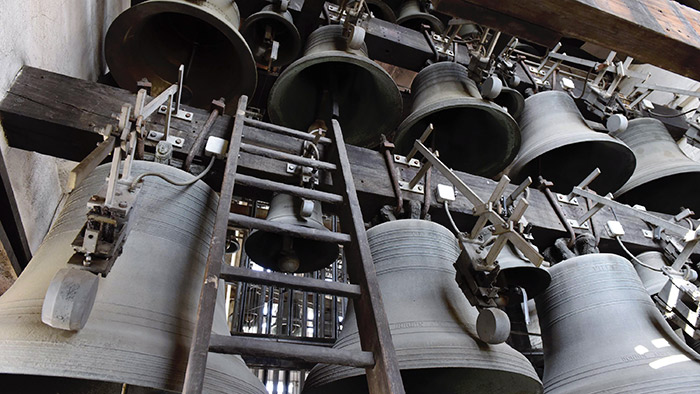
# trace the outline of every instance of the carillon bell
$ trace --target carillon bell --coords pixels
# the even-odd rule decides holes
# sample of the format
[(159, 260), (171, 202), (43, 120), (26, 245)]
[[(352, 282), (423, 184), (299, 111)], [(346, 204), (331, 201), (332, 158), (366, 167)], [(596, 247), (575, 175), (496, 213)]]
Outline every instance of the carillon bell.
[(503, 276), (504, 281), (508, 286), (524, 288), (529, 298), (533, 298), (543, 292), (549, 285), (551, 281), (551, 275), (543, 268), (537, 267), (528, 260), (511, 244), (507, 243), (496, 258), (500, 268), (499, 276)]
[(466, 67), (453, 62), (439, 62), (422, 69), (412, 82), (411, 91), (414, 98), (412, 112), (399, 126), (396, 142), (398, 152), (407, 153), (430, 124), (434, 125), (434, 130), (425, 145), (439, 150), (440, 159), (448, 166), (454, 169), (486, 177), (493, 177), (503, 170), (515, 157), (520, 146), (520, 130), (514, 119), (500, 106), (483, 99), (474, 81), (469, 78)]
[(519, 183), (529, 176), (536, 180), (539, 175), (554, 183), (554, 188), (558, 191), (568, 193), (597, 167), (603, 172), (589, 186), (598, 193), (603, 194), (616, 190), (628, 180), (635, 168), (634, 154), (625, 144), (607, 134), (593, 131), (587, 124), (578, 110), (572, 97), (561, 91), (547, 91), (538, 93), (526, 99), (524, 109), (520, 121), (522, 136), (522, 146), (517, 157), (509, 169), (508, 174), (515, 183)]
[(523, 96), (520, 92), (515, 89), (508, 87), (503, 86), (501, 92), (493, 101), (497, 104), (507, 109), (509, 114), (515, 119), (518, 120), (522, 114), (525, 106), (525, 100)]
[(316, 119), (322, 119), (330, 126), (333, 113), (337, 110), (345, 142), (349, 144), (364, 146), (372, 146), (378, 143), (380, 134), (389, 134), (399, 121), (402, 111), (402, 100), (398, 87), (387, 72), (367, 57), (367, 49), (364, 44), (358, 50), (349, 48), (341, 25), (330, 25), (318, 28), (308, 38), (304, 56), (287, 67), (274, 84), (270, 92), (268, 106), (269, 116), (273, 123), (305, 131)]
[(301, 37), (294, 23), (292, 16), (288, 10), (277, 4), (272, 4), (265, 7), (260, 11), (246, 18), (241, 27), (241, 33), (248, 43), (258, 64), (279, 67), (286, 65), (294, 61), (299, 55), (301, 48)]
[[(275, 271), (288, 272), (312, 272), (323, 268), (333, 263), (339, 257), (339, 248), (337, 244), (295, 237), (287, 235), (256, 230), (249, 235), (244, 245), (246, 253), (256, 264)], [(288, 194), (279, 193), (272, 198), (266, 220), (276, 222), (306, 227), (324, 231), (330, 231), (323, 225), (323, 221), (320, 202), (300, 199)], [(313, 205), (311, 209), (304, 208), (304, 204)]]
[(544, 349), (544, 387), (547, 394), (570, 393), (682, 393), (697, 392), (700, 385), (700, 364), (692, 358), (699, 357), (688, 352), (651, 300), (630, 262), (620, 256), (609, 254), (588, 254), (569, 259), (550, 268), (553, 283), (536, 301)]
[[(378, 279), (404, 386), (409, 394), (460, 393), (541, 393), (542, 386), (530, 362), (522, 355), (506, 344), (490, 345), (479, 340), (476, 331), (477, 308), (471, 306), (457, 285), (452, 263), (457, 260), (460, 250), (454, 235), (447, 229), (433, 222), (417, 220), (398, 220), (379, 225), (366, 232)], [(304, 394), (330, 393), (343, 394), (368, 393), (366, 378), (362, 369), (319, 364), (310, 372), (304, 387)], [(353, 308), (349, 305), (342, 332), (333, 348), (347, 350), (360, 348), (359, 337)]]
[[(148, 178), (142, 186), (132, 214), (133, 224), (120, 255), (108, 275), (100, 280), (94, 306), (85, 326), (79, 331), (65, 331), (42, 324), (42, 305), (48, 286), (57, 271), (65, 268), (74, 251), (70, 245), (85, 222), (86, 202), (102, 187), (109, 172), (110, 165), (103, 165), (95, 170), (69, 197), (53, 227), (27, 267), (15, 283), (0, 299), (0, 391), (6, 393), (123, 393), (125, 383), (129, 393), (160, 393), (164, 390), (181, 392), (193, 332), (217, 203), (216, 193), (201, 181), (187, 188), (176, 187), (156, 178)], [(262, 394), (266, 392), (264, 386), (248, 369), (240, 357), (209, 354), (204, 385), (205, 392)], [(190, 179), (191, 175), (170, 166), (138, 161), (133, 163), (133, 173), (158, 172), (177, 180)], [(228, 334), (224, 302), (224, 286), (220, 286), (220, 292), (212, 330), (219, 334)]]
[(634, 261), (633, 262), (635, 269), (643, 284), (650, 296), (658, 294), (670, 278), (660, 271), (662, 267), (668, 266), (662, 253), (657, 251), (649, 251), (637, 255), (636, 258), (643, 263), (646, 267)]
[(689, 208), (700, 213), (700, 164), (686, 156), (673, 139), (661, 121), (649, 117), (630, 120), (627, 129), (617, 135), (622, 141), (631, 147), (637, 159), (637, 167), (629, 181), (620, 188), (614, 194), (619, 201), (630, 204), (641, 204), (650, 210), (675, 214), (679, 212), (682, 207)]
[(248, 46), (238, 30), (240, 19), (238, 8), (232, 0), (187, 1), (183, 0), (148, 0), (125, 10), (111, 23), (105, 39), (105, 58), (115, 81), (123, 88), (135, 91), (139, 80), (146, 77), (152, 84), (152, 94), (157, 95), (178, 81), (178, 67), (185, 64), (185, 74), (181, 102), (200, 108), (208, 108), (212, 99), (225, 98), (229, 109), (236, 109), (235, 103), (240, 95), (252, 95), (256, 87), (257, 77), (254, 59)]
[[(375, 18), (381, 19), (392, 23), (396, 23), (396, 15), (392, 7), (388, 2), (381, 0), (365, 0), (365, 2), (370, 11)], [(355, 1), (351, 1), (350, 4)]]
[(397, 18), (395, 23), (410, 29), (420, 31), (422, 30), (421, 25), (424, 24), (429, 25), (432, 31), (438, 34), (442, 34), (444, 30), (444, 25), (440, 19), (425, 10), (424, 2), (420, 0), (406, 0), (401, 4)]

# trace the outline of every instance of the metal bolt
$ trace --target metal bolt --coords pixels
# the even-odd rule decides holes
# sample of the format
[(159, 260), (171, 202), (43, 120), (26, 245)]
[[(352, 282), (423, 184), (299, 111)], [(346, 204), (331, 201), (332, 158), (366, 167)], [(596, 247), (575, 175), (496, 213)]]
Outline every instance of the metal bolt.
[(185, 117), (189, 118), (193, 115), (191, 113), (187, 113), (186, 112)]
[(127, 207), (127, 203), (123, 201), (119, 202), (119, 207), (121, 208), (125, 208)]
[(178, 138), (174, 141), (178, 144), (182, 143), (182, 139)]
[(163, 106), (160, 107), (160, 111), (166, 111), (167, 109), (167, 107), (163, 105)]
[(149, 137), (156, 137), (156, 133), (152, 131), (152, 132), (149, 133)]

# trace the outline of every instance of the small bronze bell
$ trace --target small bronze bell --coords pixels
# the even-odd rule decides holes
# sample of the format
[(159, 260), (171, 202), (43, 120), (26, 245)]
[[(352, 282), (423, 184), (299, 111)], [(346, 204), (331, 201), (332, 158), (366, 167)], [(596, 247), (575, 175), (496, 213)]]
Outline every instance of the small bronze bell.
[[(290, 13), (286, 8), (282, 8), (278, 5), (272, 4), (265, 7), (260, 11), (246, 18), (241, 27), (241, 33), (248, 43), (257, 63), (266, 66), (281, 67), (294, 61), (299, 55), (301, 48), (301, 38)], [(273, 41), (277, 43), (278, 47), (275, 59), (271, 59), (273, 48)]]
[(402, 3), (395, 23), (413, 30), (421, 31), (421, 25), (424, 24), (429, 25), (433, 32), (440, 34), (444, 31), (444, 25), (440, 19), (428, 12), (422, 4), (420, 0), (408, 0)]
[[(256, 230), (249, 235), (244, 245), (246, 253), (256, 264), (275, 271), (288, 272), (312, 272), (323, 268), (334, 262), (339, 257), (339, 248), (337, 244), (294, 237), (287, 235)], [(279, 193), (272, 198), (266, 220), (270, 221), (296, 225), (330, 232), (323, 224), (321, 205), (318, 201), (305, 201), (314, 205), (309, 217), (302, 216), (302, 200), (291, 195)]]

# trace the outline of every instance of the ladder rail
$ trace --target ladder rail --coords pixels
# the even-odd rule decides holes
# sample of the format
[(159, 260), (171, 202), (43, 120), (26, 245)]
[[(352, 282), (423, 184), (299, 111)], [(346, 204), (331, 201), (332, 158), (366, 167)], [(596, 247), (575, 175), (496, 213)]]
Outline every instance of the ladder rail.
[(225, 168), (220, 197), (218, 203), (213, 231), (206, 263), (205, 278), (200, 295), (192, 341), (189, 354), (183, 389), (184, 394), (198, 394), (202, 392), (203, 387), (216, 302), (219, 282), (219, 278), (225, 251), (226, 234), (228, 226), (228, 220), (235, 182), (242, 135), (243, 121), (247, 104), (247, 95), (240, 98), (233, 126)]
[(352, 238), (351, 246), (344, 248), (349, 275), (362, 289), (361, 297), (353, 299), (357, 320), (361, 346), (363, 350), (369, 350), (374, 354), (375, 366), (366, 368), (369, 391), (373, 394), (405, 394), (387, 317), (384, 309), (375, 269), (366, 235), (362, 214), (340, 125), (336, 119), (332, 119), (332, 135), (339, 172), (333, 172), (333, 184), (343, 186), (342, 194), (347, 209), (339, 209), (340, 222), (349, 224), (348, 230)]

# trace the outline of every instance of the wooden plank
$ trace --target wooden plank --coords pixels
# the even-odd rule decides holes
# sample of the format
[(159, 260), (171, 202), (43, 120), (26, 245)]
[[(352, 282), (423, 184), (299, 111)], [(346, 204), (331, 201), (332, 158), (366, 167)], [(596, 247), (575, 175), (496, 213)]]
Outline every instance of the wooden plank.
[[(130, 92), (25, 66), (5, 98), (0, 104), (3, 126), (11, 146), (74, 160), (81, 160), (103, 139), (96, 129), (100, 120), (110, 120), (112, 115), (118, 113), (123, 102), (134, 102), (135, 96)], [(395, 198), (382, 153), (348, 145), (347, 150), (355, 184), (365, 221), (370, 221), (382, 205), (395, 203)], [(566, 232), (543, 194), (539, 190), (531, 189), (528, 196), (530, 206), (524, 216), (532, 224), (536, 245), (543, 247), (549, 246), (557, 237), (566, 237)], [(240, 152), (240, 172), (253, 176), (264, 177), (282, 182), (290, 182), (293, 176), (286, 172), (286, 162)], [(297, 154), (301, 150), (302, 139), (267, 131), (251, 126), (243, 126), (243, 140), (248, 143)], [(634, 252), (660, 248), (658, 244), (643, 235), (642, 230), (649, 227), (638, 219), (618, 213), (618, 218), (626, 230), (624, 244)], [(451, 207), (455, 220), (461, 229), (469, 229), (474, 220), (471, 215), (472, 205), (459, 194)], [(607, 208), (594, 217), (595, 226), (601, 238), (601, 247), (616, 251), (617, 243), (603, 228), (607, 220), (617, 220)], [(495, 184), (492, 180), (457, 172), (458, 176), (483, 198), (488, 198)], [(219, 117), (213, 126), (210, 135), (230, 139), (233, 118), (226, 115)], [(583, 207), (564, 204), (562, 208), (567, 218), (577, 219), (586, 211)], [(445, 225), (449, 224), (441, 206), (433, 201), (431, 213), (434, 220)], [(208, 116), (206, 111), (187, 107), (201, 123), (196, 127), (201, 127)], [(398, 166), (402, 179), (410, 180), (415, 173), (415, 169)], [(252, 189), (241, 186), (236, 188), (241, 197), (270, 197), (248, 194)], [(407, 192), (403, 196), (405, 200), (423, 201), (423, 195)], [(446, 180), (435, 172), (432, 183), (433, 194), (438, 183), (447, 184)], [(175, 148), (175, 155), (184, 158), (190, 148), (186, 144), (184, 149)], [(329, 190), (330, 182), (324, 179), (318, 190)], [(218, 179), (210, 179), (209, 183), (217, 189), (220, 184)], [(506, 191), (511, 191), (516, 187), (511, 184)], [(666, 218), (671, 215), (659, 215)], [(197, 132), (190, 132), (193, 137)], [(78, 155), (74, 152), (85, 152)]]
[(224, 259), (226, 236), (228, 225), (228, 216), (230, 209), (236, 177), (236, 172), (242, 135), (243, 119), (247, 105), (247, 96), (243, 95), (239, 100), (227, 157), (219, 201), (217, 207), (215, 221), (208, 253), (204, 280), (198, 304), (197, 317), (189, 353), (183, 392), (187, 394), (197, 394), (202, 393), (209, 347), (219, 283), (219, 277)]
[(19, 275), (31, 259), (32, 255), (14, 194), (7, 168), (1, 150), (0, 153), (0, 240), (17, 275)]
[(320, 191), (268, 180), (242, 174), (240, 174), (237, 179), (239, 184), (276, 192), (291, 194), (296, 196), (320, 201), (332, 204), (339, 204), (343, 202), (343, 197), (338, 195)]
[(345, 199), (345, 208), (340, 211), (339, 218), (352, 237), (352, 244), (344, 248), (348, 272), (352, 281), (362, 286), (362, 297), (353, 300), (353, 305), (356, 312), (361, 349), (373, 351), (375, 364), (365, 369), (370, 393), (405, 394), (389, 325), (384, 308), (374, 265), (370, 251), (359, 201), (357, 195), (351, 167), (340, 126), (336, 119), (332, 119), (331, 126), (339, 168), (333, 175), (334, 184), (338, 189), (343, 188), (342, 192)]
[(296, 343), (291, 343), (271, 338), (256, 338), (218, 335), (214, 334), (211, 336), (210, 351), (218, 353), (251, 355), (273, 359), (297, 360), (309, 363), (320, 363), (363, 368), (374, 365), (374, 360), (371, 352), (354, 351), (330, 348), (313, 345), (308, 345)]
[(231, 213), (229, 216), (229, 224), (233, 227), (240, 227), (252, 229), (257, 229), (268, 232), (279, 233), (296, 237), (324, 242), (337, 243), (350, 243), (350, 237), (346, 234), (309, 228), (278, 222), (274, 222), (238, 214)]
[[(563, 35), (587, 41), (633, 57), (636, 61), (647, 62), (696, 80), (700, 79), (700, 12), (677, 3), (671, 0), (652, 0), (638, 1), (616, 0), (545, 0), (533, 2), (527, 2), (515, 0), (434, 0), (436, 10), (453, 16), (469, 19), (476, 16), (469, 13), (469, 5), (475, 5), (491, 11), (502, 14), (529, 24), (535, 24)], [(504, 31), (510, 34), (517, 34), (512, 27), (508, 30), (503, 26)]]
[(77, 187), (103, 160), (110, 154), (114, 147), (115, 137), (111, 136), (101, 143), (69, 173), (68, 186), (68, 190), (71, 191)]
[(357, 285), (339, 282), (332, 282), (323, 280), (273, 272), (268, 272), (254, 271), (247, 268), (223, 265), (220, 277), (228, 282), (235, 281), (239, 281), (256, 284), (276, 286), (298, 290), (309, 291), (325, 294), (354, 298), (361, 295), (360, 287)]

